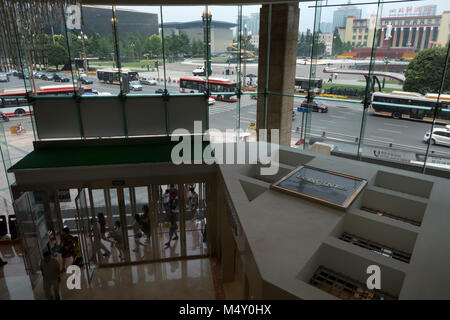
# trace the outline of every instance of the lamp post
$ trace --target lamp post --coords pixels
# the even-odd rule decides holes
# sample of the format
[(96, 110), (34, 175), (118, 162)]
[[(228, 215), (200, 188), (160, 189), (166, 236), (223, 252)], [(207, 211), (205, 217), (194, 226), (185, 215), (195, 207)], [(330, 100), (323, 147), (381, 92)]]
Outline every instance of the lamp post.
[(83, 52), (83, 64), (85, 72), (88, 72), (87, 58), (86, 53), (85, 40), (86, 40), (89, 38), (81, 31), (80, 35), (77, 37), (80, 41), (81, 40)]
[(205, 71), (205, 76), (207, 73), (208, 77), (212, 73), (211, 66), (211, 61), (210, 63), (211, 57), (210, 30), (210, 26), (212, 18), (212, 13), (208, 10), (209, 11), (204, 10), (202, 15), (202, 19), (204, 30), (204, 43), (206, 52)]
[(243, 77), (243, 86), (245, 87), (247, 86), (246, 79), (246, 65), (248, 56), (247, 49), (247, 43), (250, 41), (251, 37), (251, 33), (250, 31), (247, 35), (247, 25), (244, 25), (244, 38), (242, 38), (242, 40), (244, 48), (244, 54), (245, 58), (244, 58)]
[[(388, 72), (389, 54), (390, 48), (392, 44), (392, 37), (391, 33), (392, 29), (392, 25), (390, 23), (388, 26), (387, 24), (386, 35), (385, 40), (388, 40), (388, 45), (386, 57), (385, 62), (385, 66), (384, 71), (385, 73)], [(384, 90), (385, 86), (386, 77), (383, 77), (383, 80), (382, 87)]]

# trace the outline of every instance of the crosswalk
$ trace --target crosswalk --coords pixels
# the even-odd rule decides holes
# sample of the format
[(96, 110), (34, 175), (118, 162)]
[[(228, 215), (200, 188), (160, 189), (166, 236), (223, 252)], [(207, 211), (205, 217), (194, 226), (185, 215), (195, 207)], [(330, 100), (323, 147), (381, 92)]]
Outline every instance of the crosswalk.
[[(209, 113), (210, 117), (212, 115), (219, 114), (231, 111), (236, 112), (236, 109), (238, 105), (235, 103), (221, 103), (219, 102), (209, 107)], [(241, 104), (241, 110), (245, 108), (249, 108), (253, 106), (248, 103), (248, 105)], [(253, 105), (254, 109), (256, 110), (256, 105)], [(253, 112), (252, 111), (248, 111), (249, 113), (253, 113)], [(255, 110), (253, 114), (257, 114)]]

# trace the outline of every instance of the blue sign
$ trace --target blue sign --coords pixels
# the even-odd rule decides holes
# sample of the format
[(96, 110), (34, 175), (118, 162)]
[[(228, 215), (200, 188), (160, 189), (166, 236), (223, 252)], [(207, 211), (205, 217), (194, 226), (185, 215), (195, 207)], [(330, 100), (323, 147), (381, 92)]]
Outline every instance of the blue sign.
[(303, 112), (307, 113), (308, 112), (308, 108), (298, 107), (297, 110), (299, 112)]

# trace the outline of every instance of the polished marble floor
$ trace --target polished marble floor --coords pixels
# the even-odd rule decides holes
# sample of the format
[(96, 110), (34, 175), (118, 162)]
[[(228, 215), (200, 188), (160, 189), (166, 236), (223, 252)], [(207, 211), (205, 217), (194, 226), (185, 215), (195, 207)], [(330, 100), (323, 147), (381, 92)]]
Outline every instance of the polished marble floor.
[[(62, 273), (61, 290), (61, 296), (62, 300), (93, 299), (161, 299), (179, 300), (188, 299), (216, 299), (216, 295), (211, 268), (211, 262), (209, 258), (182, 260), (176, 261), (100, 268), (95, 269), (90, 285), (86, 282), (86, 274), (83, 270), (80, 290), (69, 290), (66, 285), (67, 275)], [(32, 290), (29, 278), (26, 273), (19, 245), (11, 246), (0, 246), (1, 258), (9, 263), (0, 269), (0, 299), (4, 300), (13, 299), (45, 299), (40, 281), (34, 290)]]

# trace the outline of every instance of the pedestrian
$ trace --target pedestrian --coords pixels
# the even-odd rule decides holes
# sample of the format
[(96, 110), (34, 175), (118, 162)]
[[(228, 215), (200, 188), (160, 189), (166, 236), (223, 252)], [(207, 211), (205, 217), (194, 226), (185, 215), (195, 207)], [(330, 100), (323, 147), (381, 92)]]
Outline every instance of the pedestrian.
[(48, 300), (60, 300), (59, 289), (59, 284), (61, 280), (60, 275), (59, 268), (60, 268), (59, 264), (57, 260), (51, 257), (51, 252), (47, 251), (43, 254), (44, 258), (41, 262), (40, 267), (42, 274), (44, 291), (45, 295)]
[(335, 74), (334, 79), (335, 80), (337, 80), (337, 76), (339, 75)]
[[(101, 252), (102, 248), (104, 252), (102, 257), (107, 257), (110, 253), (110, 252), (103, 243), (102, 240), (102, 233), (101, 235), (102, 228), (100, 223), (98, 220), (94, 225), (94, 220), (93, 222), (91, 218), (91, 223), (92, 227), (91, 234), (93, 237), (94, 242), (93, 243), (93, 255), (94, 255), (91, 259), (95, 260), (94, 258), (96, 254), (102, 255), (102, 250)], [(103, 234), (104, 240), (108, 241), (105, 234), (104, 236)]]
[(142, 227), (141, 219), (140, 215), (136, 213), (134, 217), (134, 221), (133, 226), (134, 236), (135, 238), (139, 238), (142, 237), (142, 232), (140, 231)]
[(170, 187), (170, 202), (175, 205), (176, 208), (178, 204), (177, 201), (178, 195), (178, 191), (175, 185), (171, 184)]
[(98, 213), (97, 218), (98, 218), (98, 222), (100, 229), (99, 227), (100, 235), (101, 239), (106, 240), (106, 220), (103, 213)]
[(0, 267), (2, 267), (8, 263), (7, 261), (2, 260), (2, 258), (0, 258)]
[[(165, 243), (167, 249), (170, 245), (171, 240), (178, 240), (178, 236), (176, 230), (177, 232), (178, 227), (176, 221), (176, 215), (174, 211), (176, 207), (172, 204), (170, 207), (169, 214), (169, 220), (170, 224), (169, 231), (169, 241)], [(173, 235), (175, 235), (175, 237), (172, 238)]]
[(62, 271), (63, 273), (66, 269), (67, 259), (72, 258), (74, 255), (74, 250), (73, 237), (70, 233), (70, 229), (67, 227), (65, 227), (61, 236), (61, 247), (60, 251), (62, 259)]
[(164, 209), (166, 214), (168, 213), (170, 197), (170, 192), (168, 188), (165, 191), (165, 192), (163, 196), (163, 201)]
[(115, 240), (116, 244), (116, 246), (119, 252), (119, 258), (122, 259), (123, 257), (124, 249), (123, 236), (121, 226), (119, 221), (115, 221), (115, 228), (113, 232), (109, 235)]
[(151, 227), (150, 218), (149, 209), (148, 205), (143, 205), (142, 209), (143, 213), (140, 219), (142, 227), (142, 230), (147, 237), (147, 241), (150, 241), (151, 233)]
[(82, 254), (80, 242), (78, 236), (76, 236), (72, 239), (74, 239), (74, 248), (73, 265), (76, 265), (81, 267), (83, 265), (82, 258)]
[(190, 188), (191, 195), (189, 200), (191, 212), (192, 214), (192, 221), (195, 221), (193, 220), (198, 219), (198, 201), (199, 203), (198, 195), (195, 191), (195, 188), (193, 187)]

